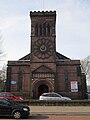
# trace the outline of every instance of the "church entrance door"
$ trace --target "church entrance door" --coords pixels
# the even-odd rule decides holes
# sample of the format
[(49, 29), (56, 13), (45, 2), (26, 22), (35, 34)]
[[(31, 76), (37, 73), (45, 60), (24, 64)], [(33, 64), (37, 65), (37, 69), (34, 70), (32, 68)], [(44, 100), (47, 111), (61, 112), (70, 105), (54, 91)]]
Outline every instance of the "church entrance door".
[(46, 85), (40, 85), (38, 88), (38, 97), (43, 93), (50, 91), (49, 90), (48, 86)]

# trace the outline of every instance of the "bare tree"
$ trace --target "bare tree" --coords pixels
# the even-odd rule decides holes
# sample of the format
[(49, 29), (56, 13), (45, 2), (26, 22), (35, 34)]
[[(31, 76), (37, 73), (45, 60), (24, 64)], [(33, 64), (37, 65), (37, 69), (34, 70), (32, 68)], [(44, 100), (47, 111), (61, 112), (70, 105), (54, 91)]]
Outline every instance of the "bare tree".
[(85, 59), (81, 60), (81, 69), (84, 74), (85, 72), (86, 78), (87, 79), (85, 80), (90, 81), (90, 56), (87, 56)]
[(7, 67), (5, 63), (0, 71), (0, 90), (3, 91), (5, 90), (6, 77)]
[[(2, 38), (3, 40), (1, 33), (0, 36), (0, 56), (3, 54), (2, 47), (2, 40), (3, 42)], [(0, 57), (0, 58), (1, 58), (2, 57)]]
[[(1, 32), (0, 35), (0, 89), (1, 91), (4, 87), (6, 78), (6, 65), (3, 65), (2, 61), (3, 62), (5, 58), (5, 54), (3, 50), (3, 38)], [(2, 68), (2, 64), (3, 66)]]
[(0, 70), (2, 66), (1, 67), (3, 60), (4, 62), (5, 58), (6, 55), (3, 49), (3, 38), (1, 32), (0, 35)]

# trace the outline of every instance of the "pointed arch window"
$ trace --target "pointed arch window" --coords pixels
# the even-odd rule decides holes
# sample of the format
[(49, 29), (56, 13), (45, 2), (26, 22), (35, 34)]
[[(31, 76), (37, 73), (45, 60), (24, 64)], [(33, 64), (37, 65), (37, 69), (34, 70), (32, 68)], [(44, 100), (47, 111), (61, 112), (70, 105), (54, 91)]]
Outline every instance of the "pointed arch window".
[(39, 36), (42, 36), (42, 24), (40, 24), (39, 27)]
[(35, 27), (35, 36), (38, 36), (38, 24), (36, 24)]
[(65, 71), (64, 74), (65, 88), (66, 93), (67, 92), (70, 91), (70, 88), (68, 80), (69, 79), (69, 75), (68, 71)]
[(50, 36), (50, 24), (48, 22), (47, 27), (47, 36)]
[(50, 24), (48, 23), (42, 23), (44, 24), (37, 23), (35, 26), (35, 36), (50, 36)]
[(43, 35), (46, 36), (46, 23), (44, 23), (43, 26)]
[(24, 76), (22, 71), (21, 70), (18, 74), (18, 80), (17, 89), (18, 91), (22, 91), (23, 89), (23, 80)]

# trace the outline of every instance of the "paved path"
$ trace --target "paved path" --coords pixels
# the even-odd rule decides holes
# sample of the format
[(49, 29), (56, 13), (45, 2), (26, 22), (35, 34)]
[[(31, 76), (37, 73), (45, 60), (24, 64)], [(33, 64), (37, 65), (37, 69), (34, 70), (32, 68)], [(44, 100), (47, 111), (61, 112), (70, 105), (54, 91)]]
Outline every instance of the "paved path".
[(34, 114), (41, 114), (56, 115), (88, 115), (89, 117), (90, 113), (90, 106), (30, 106), (32, 116)]

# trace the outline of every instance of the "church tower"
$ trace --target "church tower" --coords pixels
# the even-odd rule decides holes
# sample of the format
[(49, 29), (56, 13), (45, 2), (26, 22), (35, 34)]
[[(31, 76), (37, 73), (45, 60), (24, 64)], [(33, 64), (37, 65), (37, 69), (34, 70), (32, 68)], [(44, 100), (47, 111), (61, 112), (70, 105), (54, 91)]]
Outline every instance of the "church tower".
[[(54, 91), (54, 84), (56, 69), (56, 62), (55, 64), (56, 58), (56, 27), (55, 29), (56, 21), (56, 11), (45, 11), (47, 12), (41, 11), (43, 12), (37, 11), (39, 12), (33, 11), (35, 12), (30, 12), (31, 24), (31, 59), (30, 63), (31, 67), (30, 73), (31, 72), (31, 88), (34, 93), (36, 93), (36, 91), (35, 86), (37, 89), (37, 95), (35, 95), (35, 97), (40, 95), (43, 91), (44, 92)], [(49, 86), (52, 86), (52, 85), (49, 84), (53, 84), (53, 86), (53, 88)]]
[(85, 96), (84, 96), (87, 90), (86, 87), (86, 77), (82, 72), (81, 74), (80, 60), (72, 60), (69, 58), (56, 51), (56, 11), (41, 11), (35, 12), (37, 11), (32, 12), (31, 10), (30, 14), (31, 24), (31, 36), (30, 53), (28, 54), (16, 61), (8, 61), (7, 68), (7, 75), (6, 86), (5, 91), (9, 92), (9, 91), (17, 95), (22, 95), (24, 99), (25, 98), (31, 98), (38, 99), (41, 94), (45, 92), (55, 92), (61, 94), (62, 96), (66, 96), (71, 98), (72, 99), (84, 99)]

